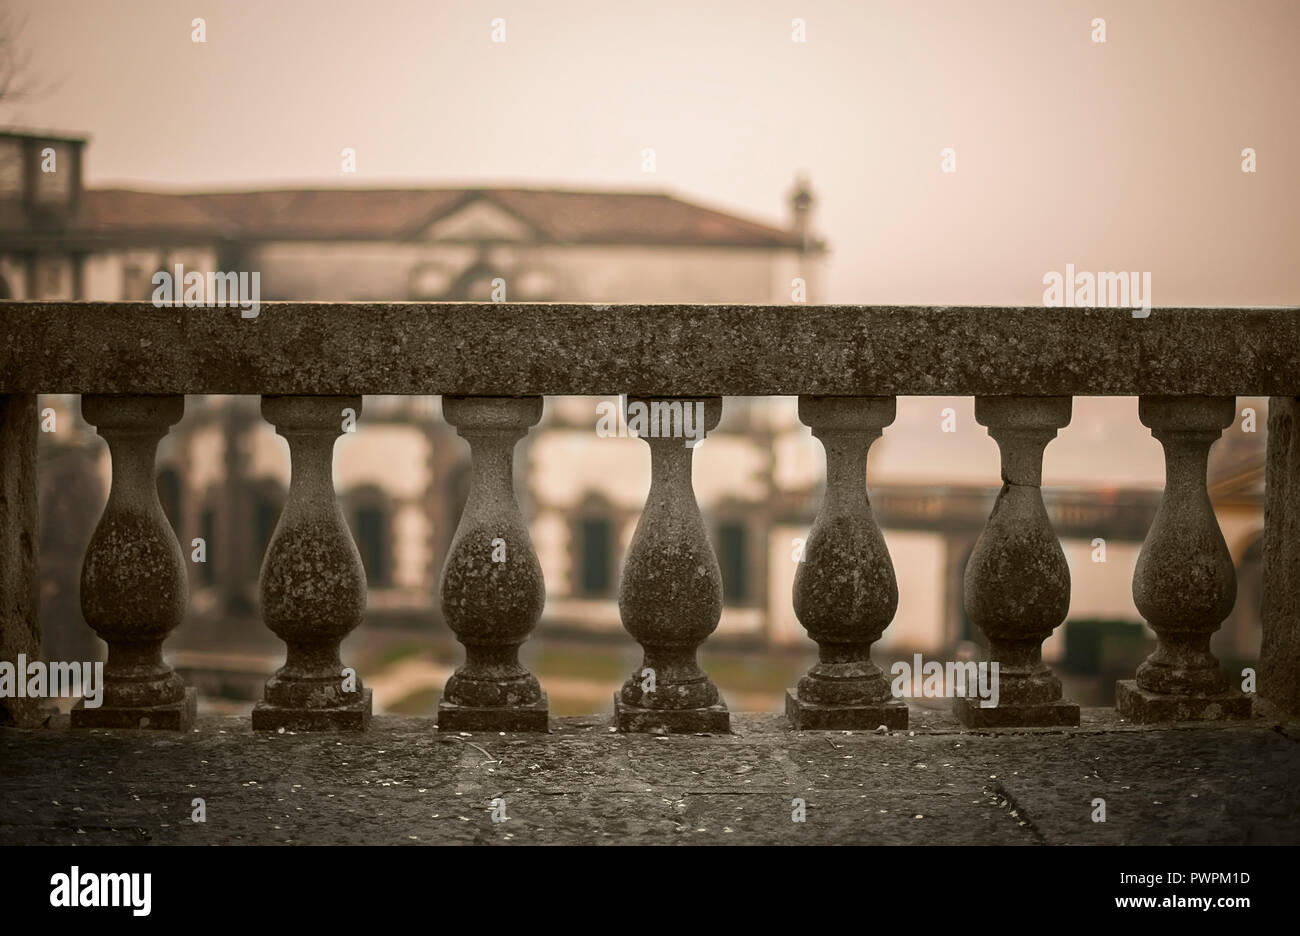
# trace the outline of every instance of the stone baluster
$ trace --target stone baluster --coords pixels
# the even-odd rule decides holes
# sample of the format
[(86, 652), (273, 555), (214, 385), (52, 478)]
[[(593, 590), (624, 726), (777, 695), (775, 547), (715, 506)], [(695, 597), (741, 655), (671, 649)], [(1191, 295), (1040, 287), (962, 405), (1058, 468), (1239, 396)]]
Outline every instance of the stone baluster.
[(892, 698), (889, 679), (870, 657), (870, 649), (894, 617), (899, 595), (892, 562), (867, 497), (866, 472), (869, 447), (895, 418), (895, 397), (799, 397), (799, 417), (822, 443), (826, 461), (826, 487), (822, 503), (805, 543), (793, 585), (793, 605), (797, 617), (818, 645), (819, 660), (786, 696), (786, 714), (796, 729), (906, 729), (908, 722), (907, 703)]
[(267, 396), (262, 397), (262, 415), (289, 444), (292, 477), (287, 501), (266, 550), (260, 573), (261, 612), (268, 628), (287, 643), (286, 661), (266, 683), (264, 699), (253, 708), (252, 727), (256, 730), (363, 730), (368, 726), (372, 708), (371, 693), (352, 670), (343, 668), (339, 644), (362, 621), (367, 595), (365, 575), (359, 555), (334, 491), (332, 460), (336, 438), (343, 433), (346, 408), (361, 416), (362, 399), (354, 396)]
[(643, 662), (615, 696), (615, 726), (619, 731), (672, 732), (729, 732), (729, 713), (716, 687), (696, 662), (697, 647), (714, 631), (720, 619), (722, 602), (721, 572), (692, 489), (693, 445), (716, 427), (722, 414), (720, 397), (667, 399), (631, 398), (627, 402), (629, 432), (646, 440), (651, 454), (651, 487), (624, 562), (619, 591), (619, 607), (623, 625), (643, 648)]
[(1167, 478), (1162, 499), (1139, 556), (1134, 575), (1133, 592), (1136, 607), (1158, 635), (1157, 649), (1137, 669), (1136, 679), (1117, 682), (1116, 703), (1121, 714), (1135, 722), (1221, 720), (1251, 717), (1251, 699), (1230, 685), (1209, 649), (1210, 637), (1232, 610), (1236, 595), (1235, 569), (1207, 492), (1207, 462), (1210, 446), (1235, 419), (1235, 397), (1140, 397), (1138, 416), (1164, 448)]
[(1280, 712), (1300, 719), (1300, 396), (1274, 396), (1269, 399), (1264, 514), (1266, 535), (1263, 553), (1261, 619), (1261, 639), (1258, 696)]
[(82, 397), (82, 415), (108, 443), (112, 462), (112, 485), (103, 514), (86, 549), (80, 584), (81, 607), (86, 621), (108, 645), (100, 705), (87, 708), (86, 699), (77, 702), (71, 713), (72, 728), (137, 728), (185, 730), (192, 726), (196, 709), (196, 695), (162, 658), (162, 641), (184, 618), (188, 596), (185, 561), (175, 534), (158, 501), (154, 462), (158, 443), (184, 414), (184, 396), (120, 396), (86, 395)]
[(1041, 660), (1041, 644), (1068, 615), (1071, 579), (1065, 557), (1047, 514), (1041, 495), (1042, 456), (1046, 446), (1071, 419), (1071, 397), (976, 397), (975, 416), (999, 445), (1003, 484), (988, 521), (971, 554), (965, 575), (964, 595), (967, 614), (989, 640), (987, 667), (972, 686), (968, 667), (965, 674), (964, 695), (957, 698), (953, 709), (962, 723), (970, 727), (1078, 726), (1079, 705), (1063, 699), (1061, 682)]
[(472, 464), (471, 489), (443, 569), (440, 588), (443, 615), (465, 650), (465, 661), (448, 680), (437, 710), (439, 730), (490, 731), (548, 731), (548, 701), (537, 680), (518, 660), (518, 650), (541, 617), (546, 596), (541, 568), (513, 490), (513, 460), (516, 443), (542, 418), (543, 397), (442, 397), (443, 417), (470, 443)]

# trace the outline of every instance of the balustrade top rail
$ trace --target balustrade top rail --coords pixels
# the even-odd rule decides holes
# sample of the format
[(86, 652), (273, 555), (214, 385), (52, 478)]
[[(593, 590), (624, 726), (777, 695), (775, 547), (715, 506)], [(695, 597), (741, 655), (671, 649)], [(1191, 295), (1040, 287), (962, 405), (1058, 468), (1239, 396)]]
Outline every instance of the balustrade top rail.
[(1142, 319), (1126, 308), (536, 304), (522, 303), (265, 302), (251, 319), (235, 307), (155, 307), (151, 302), (0, 302), (0, 392), (133, 393), (572, 395), (632, 393), (686, 395), (1132, 395), (1136, 394), (1293, 395), (1300, 392), (1300, 308), (1154, 308)]

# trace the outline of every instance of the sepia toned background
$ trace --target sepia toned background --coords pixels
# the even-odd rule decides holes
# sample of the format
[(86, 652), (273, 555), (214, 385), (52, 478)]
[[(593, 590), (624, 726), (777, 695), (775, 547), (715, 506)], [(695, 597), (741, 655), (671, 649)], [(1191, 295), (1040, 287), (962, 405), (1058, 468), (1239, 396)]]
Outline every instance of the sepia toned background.
[[(1300, 79), (1298, 3), (1029, 3), (526, 3), (64, 2), (6, 3), (7, 48), (23, 79), (0, 102), (0, 275), (11, 298), (148, 299), (157, 269), (258, 270), (264, 299), (487, 299), (498, 276), (514, 300), (790, 303), (796, 277), (812, 302), (1041, 305), (1044, 273), (1066, 269), (1151, 272), (1154, 305), (1295, 305), (1300, 294), (1300, 127), (1294, 117)], [(428, 713), (459, 654), (437, 611), (436, 579), (465, 494), (467, 447), (440, 419), (436, 400), (368, 398), (357, 434), (338, 443), (335, 478), (372, 583), (369, 617), (346, 650), (386, 710)], [(601, 711), (638, 657), (614, 606), (619, 562), (650, 483), (644, 444), (596, 437), (596, 398), (548, 399), (546, 420), (520, 448), (516, 477), (548, 584), (547, 615), (527, 651), (558, 713)], [(734, 709), (777, 709), (811, 649), (789, 605), (795, 543), (812, 521), (821, 482), (820, 450), (787, 401), (728, 400), (720, 433), (697, 453), (696, 486), (726, 581), (726, 610), (704, 660)], [(250, 399), (193, 399), (160, 454), (160, 494), (183, 544), (202, 536), (209, 561), (192, 565), (191, 617), (168, 646), (213, 708), (247, 709), (281, 651), (256, 616), (257, 566), (283, 500), (288, 454)], [(1076, 399), (1073, 422), (1046, 450), (1044, 492), (1075, 580), (1069, 621), (1044, 648), (1084, 704), (1108, 704), (1114, 675), (1130, 673), (1151, 642), (1129, 595), (1133, 565), (1164, 481), (1161, 453), (1129, 399)], [(869, 486), (899, 574), (900, 608), (880, 654), (941, 658), (979, 652), (960, 603), (962, 570), (999, 485), (997, 448), (974, 419), (970, 399), (912, 398), (872, 451)], [(48, 399), (64, 428), (42, 436), (43, 588), (48, 653), (67, 660), (95, 650), (75, 600), (79, 561), (107, 490), (107, 453), (68, 399)], [(1239, 573), (1238, 605), (1214, 645), (1229, 671), (1256, 659), (1265, 400), (1241, 400), (1239, 420), (1212, 452), (1210, 490)], [(52, 144), (61, 169), (40, 174), (39, 152)], [(204, 17), (206, 42), (192, 42), (193, 17)], [(1257, 172), (1241, 171), (1246, 147), (1256, 151)], [(792, 42), (792, 19), (803, 20), (807, 41)], [(941, 171), (942, 150), (951, 147), (957, 171)], [(1093, 42), (1095, 18), (1105, 19), (1106, 42)]]

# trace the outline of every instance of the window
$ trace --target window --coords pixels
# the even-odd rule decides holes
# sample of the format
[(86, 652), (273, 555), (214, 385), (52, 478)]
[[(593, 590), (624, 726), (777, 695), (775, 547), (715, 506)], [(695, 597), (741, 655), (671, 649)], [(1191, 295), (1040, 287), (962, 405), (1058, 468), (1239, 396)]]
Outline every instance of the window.
[(169, 522), (183, 544), (186, 540), (180, 531), (180, 511), (181, 487), (179, 475), (174, 468), (166, 467), (159, 471), (157, 478), (157, 486), (160, 503)]
[(556, 291), (556, 276), (549, 270), (535, 267), (516, 271), (512, 277), (513, 283), (520, 299), (527, 301), (550, 301)]
[(365, 570), (368, 583), (371, 587), (385, 587), (389, 585), (388, 538), (388, 524), (386, 515), (381, 507), (374, 505), (363, 505), (356, 510), (355, 537)]
[(66, 256), (50, 254), (48, 255), (38, 255), (36, 259), (36, 298), (45, 299), (72, 299), (72, 270), (71, 259)]
[(0, 198), (20, 198), (23, 192), (24, 172), (22, 143), (15, 139), (0, 139)]
[(200, 523), (201, 535), (207, 545), (206, 554), (206, 562), (198, 564), (198, 572), (200, 584), (204, 586), (214, 585), (216, 581), (215, 568), (215, 553), (213, 546), (215, 541), (216, 519), (215, 511), (210, 507), (201, 512)]
[(72, 188), (71, 180), (76, 168), (73, 163), (73, 149), (66, 144), (56, 143), (43, 143), (34, 150), (34, 157), (37, 162), (35, 174), (35, 192), (36, 200), (43, 203), (63, 204), (70, 201)]
[(718, 533), (719, 549), (719, 561), (722, 577), (724, 603), (743, 603), (748, 599), (750, 587), (748, 578), (747, 543), (747, 531), (743, 522), (724, 522), (719, 525)]
[(493, 291), (492, 281), (500, 275), (495, 268), (484, 260), (479, 260), (460, 275), (450, 288), (451, 298), (456, 300), (481, 302), (489, 300)]
[(585, 517), (580, 520), (578, 533), (580, 556), (578, 590), (581, 595), (593, 597), (607, 597), (612, 589), (613, 576), (611, 568), (612, 550), (612, 526), (608, 518), (601, 517)]
[(137, 263), (129, 263), (123, 266), (122, 291), (122, 300), (131, 300), (151, 299), (154, 291), (152, 280), (152, 274)]
[(260, 568), (260, 564), (264, 558), (280, 514), (280, 507), (265, 494), (258, 494), (254, 506), (254, 522), (253, 526), (254, 544), (254, 557)]
[(452, 287), (452, 275), (445, 267), (432, 263), (419, 264), (412, 270), (410, 278), (410, 295), (413, 300), (436, 300), (444, 298)]

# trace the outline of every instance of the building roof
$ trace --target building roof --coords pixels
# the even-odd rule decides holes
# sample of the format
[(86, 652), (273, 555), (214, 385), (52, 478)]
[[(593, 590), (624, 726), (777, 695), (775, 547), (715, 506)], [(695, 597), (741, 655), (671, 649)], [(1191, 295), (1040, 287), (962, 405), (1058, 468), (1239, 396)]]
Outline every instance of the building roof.
[(86, 189), (70, 231), (102, 236), (163, 235), (242, 240), (400, 240), (417, 238), (431, 225), (476, 201), (484, 201), (512, 215), (534, 232), (538, 241), (573, 244), (625, 244), (794, 248), (800, 243), (793, 232), (691, 203), (663, 193), (579, 191), (516, 188), (346, 189), (291, 189), (218, 193), (165, 193), (112, 189)]

